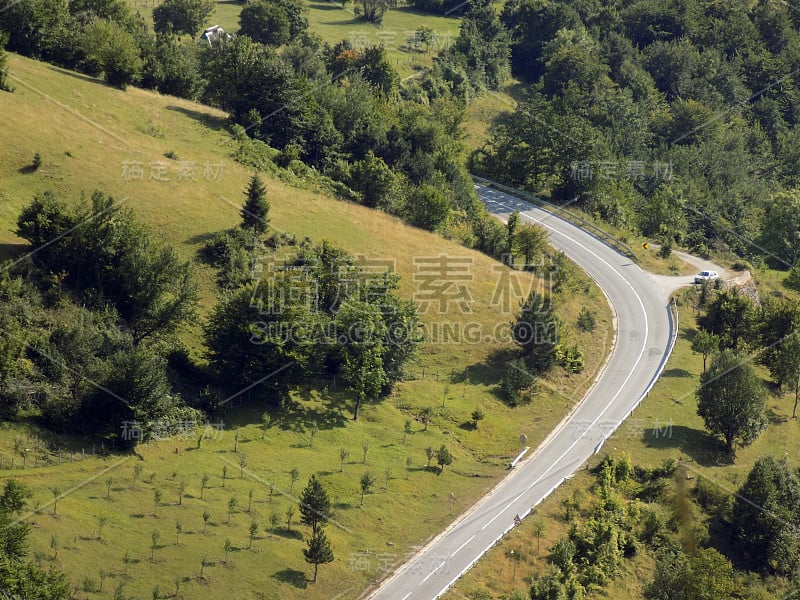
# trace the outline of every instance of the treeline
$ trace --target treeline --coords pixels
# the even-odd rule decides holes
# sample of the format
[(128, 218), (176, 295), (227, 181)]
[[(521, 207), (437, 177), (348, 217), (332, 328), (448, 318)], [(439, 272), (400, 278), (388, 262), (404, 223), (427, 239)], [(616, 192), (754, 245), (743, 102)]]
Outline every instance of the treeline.
[(489, 142), (472, 157), (471, 167), (475, 172), (559, 201), (577, 201), (584, 209), (614, 224), (659, 240), (666, 247), (676, 242), (702, 254), (714, 249), (770, 263), (781, 268), (795, 264), (800, 248), (800, 200), (795, 189), (800, 179), (798, 108), (800, 104), (800, 38), (797, 12), (787, 5), (771, 2), (704, 3), (691, 0), (594, 3), (583, 1), (514, 0), (505, 4), (500, 18), (511, 38), (511, 72), (525, 83), (524, 94), (514, 113), (495, 122)]
[(50, 193), (37, 196), (19, 215), (16, 234), (30, 242), (30, 252), (19, 263), (4, 265), (0, 273), (0, 323), (4, 332), (0, 347), (0, 408), (4, 419), (13, 418), (21, 411), (36, 414), (52, 429), (120, 439), (126, 423), (141, 423), (140, 438), (148, 436), (158, 422), (166, 432), (183, 420), (200, 421), (199, 412), (183, 403), (171, 384), (167, 357), (180, 350), (175, 337), (178, 328), (195, 316), (196, 291), (189, 265), (179, 260), (171, 249), (159, 246), (126, 208), (100, 192), (73, 208)]
[(465, 103), (482, 88), (496, 88), (508, 75), (508, 38), (489, 3), (477, 0), (468, 10), (458, 39), (432, 72), (403, 88), (382, 47), (355, 48), (346, 40), (330, 47), (308, 31), (302, 5), (296, 0), (259, 0), (248, 4), (241, 13), (239, 34), (232, 39), (224, 35), (198, 45), (180, 35), (197, 35), (212, 7), (205, 0), (166, 0), (154, 14), (155, 34), (139, 15), (133, 15), (124, 0), (37, 0), (22, 4), (6, 0), (0, 3), (0, 29), (10, 34), (7, 49), (104, 78), (116, 85), (134, 84), (223, 108), (240, 127), (235, 135), (250, 149), (236, 157), (257, 169), (293, 168), (301, 162), (313, 174), (331, 179), (341, 195), (400, 216), (418, 227), (441, 232), (495, 256), (505, 251), (501, 226), (489, 216), (475, 194), (466, 165), (466, 150), (460, 139)]

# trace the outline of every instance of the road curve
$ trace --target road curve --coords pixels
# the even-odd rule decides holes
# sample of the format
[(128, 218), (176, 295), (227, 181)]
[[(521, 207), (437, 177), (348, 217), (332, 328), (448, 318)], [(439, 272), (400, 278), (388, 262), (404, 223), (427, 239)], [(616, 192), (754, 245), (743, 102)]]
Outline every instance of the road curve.
[[(669, 305), (668, 286), (657, 285), (656, 278), (589, 233), (518, 198), (487, 187), (475, 187), (490, 212), (503, 220), (515, 209), (520, 211), (522, 221), (538, 223), (549, 232), (551, 245), (562, 251), (584, 269), (601, 286), (615, 313), (616, 343), (603, 373), (581, 402), (556, 428), (530, 457), (521, 463), (498, 485), (370, 593), (369, 600), (431, 600), (439, 597), (500, 538), (514, 526), (515, 514), (523, 518), (539, 503), (595, 453), (637, 405), (656, 380), (672, 348), (673, 324)], [(685, 283), (676, 279), (676, 288)]]

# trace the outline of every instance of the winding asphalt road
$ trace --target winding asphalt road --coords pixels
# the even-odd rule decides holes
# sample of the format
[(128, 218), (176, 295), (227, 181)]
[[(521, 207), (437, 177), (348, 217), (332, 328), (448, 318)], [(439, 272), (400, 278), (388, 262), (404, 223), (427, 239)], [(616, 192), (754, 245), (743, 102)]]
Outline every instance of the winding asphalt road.
[(368, 597), (372, 600), (431, 600), (439, 597), (500, 538), (515, 525), (515, 515), (523, 518), (539, 503), (595, 453), (644, 397), (660, 373), (672, 348), (673, 323), (669, 305), (669, 292), (692, 281), (686, 277), (667, 278), (651, 275), (589, 233), (517, 198), (491, 188), (478, 186), (477, 190), (490, 212), (503, 220), (515, 209), (520, 210), (522, 222), (538, 223), (549, 232), (551, 245), (562, 251), (584, 269), (602, 288), (615, 312), (616, 342), (605, 369), (581, 403), (559, 424), (542, 444), (490, 492), (383, 582)]

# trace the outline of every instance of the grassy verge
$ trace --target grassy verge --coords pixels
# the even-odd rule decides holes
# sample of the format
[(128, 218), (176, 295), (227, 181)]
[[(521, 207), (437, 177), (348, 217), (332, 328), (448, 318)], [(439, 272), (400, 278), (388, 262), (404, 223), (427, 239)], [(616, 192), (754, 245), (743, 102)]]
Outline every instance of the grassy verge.
[[(350, 421), (350, 395), (332, 385), (299, 390), (285, 413), (275, 412), (264, 440), (259, 425), (264, 406), (258, 390), (239, 396), (219, 420), (223, 426), (197, 448), (195, 433), (137, 447), (136, 454), (106, 454), (90, 440), (47, 434), (28, 421), (0, 426), (0, 466), (3, 476), (14, 475), (34, 489), (31, 552), (43, 564), (63, 568), (83, 597), (107, 599), (120, 584), (135, 597), (150, 596), (156, 584), (162, 593), (174, 593), (177, 578), (180, 598), (240, 596), (302, 598), (353, 597), (477, 499), (506, 473), (505, 464), (516, 453), (520, 432), (536, 445), (581, 395), (606, 356), (611, 337), (611, 316), (597, 287), (581, 281), (560, 309), (568, 342), (583, 349), (587, 368), (578, 376), (555, 371), (529, 405), (511, 408), (499, 398), (497, 382), (503, 367), (492, 357), (510, 344), (493, 341), (516, 313), (520, 297), (538, 282), (526, 273), (512, 272), (487, 257), (375, 211), (269, 180), (267, 184), (272, 226), (300, 237), (325, 238), (355, 254), (392, 261), (402, 280), (401, 294), (410, 298), (416, 291), (414, 257), (451, 256), (469, 261), (469, 310), (463, 312), (450, 305), (440, 314), (433, 305), (423, 316), (430, 339), (390, 398), (364, 408), (358, 424)], [(4, 182), (0, 207), (0, 255), (10, 258), (24, 249), (12, 232), (18, 212), (37, 193), (49, 189), (71, 202), (99, 188), (124, 202), (184, 259), (192, 260), (210, 233), (235, 225), (250, 173), (229, 158), (236, 147), (225, 131), (225, 114), (200, 105), (131, 88), (124, 93), (90, 78), (12, 55), (9, 66), (17, 92), (6, 96), (6, 134), (16, 142), (0, 147), (0, 177)], [(320, 581), (312, 584), (301, 552), (308, 529), (295, 524), (287, 531), (285, 513), (312, 473), (317, 473), (333, 493), (336, 520), (328, 529), (337, 560), (320, 568)], [(197, 264), (202, 316), (217, 299), (213, 272)], [(456, 461), (440, 475), (427, 467), (425, 449), (447, 444)], [(578, 332), (573, 324), (583, 304), (597, 311), (597, 329), (592, 334)], [(375, 487), (360, 506), (359, 478), (368, 470), (376, 477)], [(182, 340), (200, 355), (199, 322), (182, 333)], [(475, 430), (467, 422), (476, 406), (487, 415)], [(427, 406), (436, 413), (427, 429), (417, 416)], [(33, 173), (27, 168), (37, 151), (43, 165)], [(247, 534), (251, 521), (259, 524), (252, 548)], [(141, 179), (129, 177), (134, 163), (144, 170)], [(289, 473), (296, 466), (301, 477), (292, 487)], [(134, 464), (142, 465), (142, 476), (133, 484)], [(228, 501), (235, 496), (238, 502), (228, 521)], [(279, 514), (280, 526), (270, 529), (271, 514)], [(412, 419), (412, 433), (404, 437), (405, 419)], [(209, 475), (209, 485), (201, 494), (202, 474)], [(350, 452), (341, 470), (340, 449)], [(211, 514), (205, 533), (202, 514)], [(225, 539), (234, 547), (225, 558)], [(186, 494), (178, 501), (182, 481)], [(240, 474), (241, 455), (247, 464)]]

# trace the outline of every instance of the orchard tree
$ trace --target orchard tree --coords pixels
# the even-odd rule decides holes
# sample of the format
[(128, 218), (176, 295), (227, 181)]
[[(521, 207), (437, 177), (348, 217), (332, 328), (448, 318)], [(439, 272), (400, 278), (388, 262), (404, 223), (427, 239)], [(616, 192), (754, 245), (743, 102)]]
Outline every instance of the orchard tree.
[(318, 565), (329, 563), (335, 559), (329, 542), (322, 528), (318, 528), (309, 539), (307, 548), (302, 551), (307, 562), (314, 565), (314, 573), (313, 580), (315, 583), (317, 579)]
[(374, 477), (370, 472), (365, 472), (362, 476), (360, 480), (361, 497), (360, 504), (363, 505), (365, 493), (366, 494), (370, 492), (375, 482)]
[(691, 348), (693, 352), (701, 354), (703, 358), (703, 371), (705, 371), (707, 367), (707, 357), (719, 349), (719, 340), (717, 336), (703, 329), (699, 329), (692, 340)]
[(735, 457), (735, 447), (750, 445), (766, 426), (764, 390), (758, 377), (747, 358), (731, 350), (725, 350), (713, 359), (708, 370), (701, 375), (699, 387), (697, 391), (698, 403), (698, 413), (703, 419), (708, 430), (713, 434), (723, 437), (726, 450), (731, 457)]
[(452, 464), (453, 460), (454, 460), (452, 455), (445, 445), (441, 445), (439, 449), (436, 454), (437, 462), (440, 466), (440, 470), (439, 474), (442, 473), (445, 466)]

